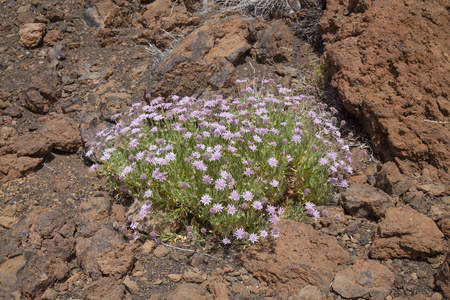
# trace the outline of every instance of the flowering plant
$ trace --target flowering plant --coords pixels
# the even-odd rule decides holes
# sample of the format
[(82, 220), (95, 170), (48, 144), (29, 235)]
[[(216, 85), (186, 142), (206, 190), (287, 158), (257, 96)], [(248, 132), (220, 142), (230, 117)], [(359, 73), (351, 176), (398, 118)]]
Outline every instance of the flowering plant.
[[(326, 105), (318, 103), (310, 96), (295, 96), (291, 90), (273, 84), (271, 80), (264, 80), (258, 89), (244, 80), (237, 80), (243, 87), (239, 98), (225, 99), (220, 96), (206, 100), (173, 96), (170, 102), (165, 102), (163, 98), (156, 98), (146, 105), (138, 103), (133, 104), (127, 115), (113, 126), (98, 133), (105, 141), (96, 145), (87, 153), (101, 163), (101, 170), (118, 190), (137, 199), (142, 199), (143, 204), (137, 216), (129, 220), (127, 226), (133, 230), (136, 238), (145, 233), (145, 221), (152, 205), (175, 219), (190, 225), (189, 232), (196, 229), (204, 233), (208, 230), (228, 244), (232, 239), (252, 244), (263, 238), (278, 235), (277, 223), (285, 211), (289, 213), (303, 211), (298, 209), (306, 202), (319, 204), (327, 200), (334, 186), (346, 187), (345, 173), (351, 173), (351, 154), (339, 132), (336, 110), (326, 111)], [(315, 218), (313, 206), (309, 205), (308, 212)], [(286, 198), (289, 190), (294, 196), (294, 200)], [(90, 168), (94, 169), (99, 166), (95, 164)], [(275, 225), (270, 233), (269, 227)]]

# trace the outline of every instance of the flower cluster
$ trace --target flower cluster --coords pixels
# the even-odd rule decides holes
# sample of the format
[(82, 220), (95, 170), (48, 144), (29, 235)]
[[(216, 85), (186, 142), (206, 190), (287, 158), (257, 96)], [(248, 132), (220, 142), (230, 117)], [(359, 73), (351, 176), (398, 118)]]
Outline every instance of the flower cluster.
[(252, 243), (269, 236), (278, 237), (279, 231), (276, 225), (286, 209), (284, 203), (285, 191), (289, 188), (302, 195), (301, 201), (310, 201), (308, 213), (315, 218), (319, 217), (312, 204), (326, 201), (334, 186), (347, 187), (346, 174), (352, 172), (350, 165), (352, 161), (349, 147), (341, 136), (333, 109), (329, 112), (324, 104), (316, 104), (315, 99), (309, 96), (296, 96), (288, 89), (271, 85), (266, 81), (265, 93), (257, 92), (254, 86), (243, 89), (241, 97), (233, 99), (224, 99), (220, 95), (208, 100), (174, 96), (168, 101), (158, 97), (147, 104), (135, 103), (127, 113), (128, 122), (119, 121), (113, 126), (96, 134), (105, 141), (95, 147), (88, 154), (97, 158), (100, 168), (118, 190), (130, 196), (147, 201), (139, 212), (137, 219), (130, 223), (130, 227), (137, 232), (137, 222), (147, 214), (151, 206), (151, 201), (173, 217), (221, 236), (224, 244), (230, 243), (231, 239)]

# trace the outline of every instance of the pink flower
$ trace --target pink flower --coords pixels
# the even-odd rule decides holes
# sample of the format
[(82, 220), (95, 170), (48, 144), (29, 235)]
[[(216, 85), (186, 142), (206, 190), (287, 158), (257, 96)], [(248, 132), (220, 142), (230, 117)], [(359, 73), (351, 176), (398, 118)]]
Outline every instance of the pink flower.
[(233, 190), (228, 198), (234, 201), (238, 201), (240, 197), (239, 193), (237, 191)]
[(274, 157), (272, 157), (268, 159), (268, 162), (269, 166), (274, 167), (276, 167), (278, 163), (278, 160)]
[(272, 180), (269, 184), (274, 187), (274, 188), (278, 186), (279, 182), (278, 181), (274, 179), (275, 180)]
[(259, 201), (254, 201), (252, 205), (252, 207), (253, 207), (257, 210), (262, 210), (263, 208), (262, 203)]
[(209, 185), (210, 184), (213, 182), (212, 178), (208, 175), (204, 175), (203, 177), (203, 181), (204, 183)]
[(245, 230), (243, 228), (240, 228), (236, 229), (234, 234), (236, 238), (236, 239), (240, 240), (245, 238), (246, 234)]
[(198, 170), (205, 171), (207, 170), (207, 167), (202, 160), (197, 160), (192, 163), (194, 167), (196, 167)]
[(227, 213), (231, 215), (234, 215), (237, 211), (236, 207), (233, 205), (232, 204), (228, 204), (227, 209)]
[(132, 149), (138, 146), (139, 145), (139, 141), (138, 143), (137, 139), (133, 139), (135, 138), (131, 139), (129, 143), (128, 142), (128, 146)]
[(209, 205), (207, 204), (211, 203), (212, 198), (208, 195), (206, 194), (202, 196), (201, 201), (204, 205)]
[(253, 244), (258, 241), (258, 236), (254, 233), (253, 233), (249, 235), (249, 239), (252, 243)]
[(218, 190), (223, 190), (225, 189), (227, 185), (225, 180), (222, 178), (220, 178), (215, 181), (215, 188)]
[(213, 205), (213, 210), (214, 208), (215, 213), (221, 212), (223, 209), (223, 208), (222, 204), (218, 203), (217, 203)]
[(231, 242), (226, 236), (222, 241), (223, 244), (226, 245), (231, 243)]
[(248, 191), (246, 191), (242, 194), (242, 198), (243, 197), (245, 201), (250, 201), (252, 200), (254, 196), (252, 192)]

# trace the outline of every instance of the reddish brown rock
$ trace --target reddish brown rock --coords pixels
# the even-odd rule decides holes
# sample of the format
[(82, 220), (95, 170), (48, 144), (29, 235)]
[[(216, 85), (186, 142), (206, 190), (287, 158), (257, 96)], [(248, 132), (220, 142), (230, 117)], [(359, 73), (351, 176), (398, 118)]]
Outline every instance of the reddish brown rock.
[(52, 144), (54, 149), (65, 152), (74, 152), (78, 150), (81, 145), (81, 134), (79, 130), (79, 126), (77, 122), (70, 118), (66, 117), (62, 115), (55, 115), (47, 118), (46, 119), (42, 127), (37, 130), (37, 134), (41, 135), (44, 139), (48, 140)]
[(440, 229), (447, 238), (449, 238), (450, 236), (450, 218), (446, 218), (439, 221), (438, 224)]
[(77, 220), (76, 251), (77, 258), (84, 272), (93, 278), (97, 279), (104, 275), (119, 279), (128, 274), (132, 269), (136, 251), (138, 244), (126, 242), (118, 231), (113, 229), (109, 221), (111, 209), (110, 200), (102, 194), (98, 194), (83, 203), (80, 207), (80, 213)]
[(209, 288), (213, 295), (214, 295), (214, 299), (221, 300), (225, 300), (229, 299), (229, 292), (227, 287), (224, 283), (220, 282), (213, 282), (209, 284)]
[(448, 41), (449, 34), (447, 2), (443, 0), (425, 3), (419, 0), (383, 1), (345, 1), (333, 0), (328, 2), (320, 24), (325, 47), (325, 58), (332, 76), (331, 84), (336, 89), (345, 108), (359, 119), (364, 127), (370, 135), (374, 150), (386, 160), (395, 161), (403, 172), (409, 173), (430, 164), (438, 168), (442, 178), (450, 170), (450, 130), (446, 123), (449, 119), (447, 100), (450, 87), (449, 74)]
[(225, 87), (230, 87), (235, 82), (235, 69), (233, 65), (251, 46), (248, 41), (250, 37), (251, 30), (249, 22), (237, 16), (233, 16), (222, 19), (209, 21), (203, 26), (197, 29), (186, 37), (170, 54), (165, 61), (152, 70), (147, 91), (151, 97), (160, 96), (168, 96), (172, 94), (187, 96), (191, 96), (200, 90), (204, 90), (209, 87), (214, 90)]
[(329, 286), (334, 277), (335, 273), (341, 270), (345, 265), (349, 257), (348, 253), (341, 248), (335, 238), (321, 233), (316, 230), (310, 225), (293, 221), (284, 220), (279, 223), (280, 232), (280, 236), (276, 239), (272, 249), (268, 241), (263, 242), (259, 245), (251, 246), (246, 252), (243, 258), (244, 267), (256, 277), (266, 282), (273, 288), (279, 291), (291, 294), (297, 293), (304, 287), (308, 285), (315, 285), (325, 292), (329, 291)]
[(450, 298), (450, 252), (448, 252), (444, 261), (439, 267), (435, 277), (435, 282), (436, 286), (440, 289), (443, 295), (446, 299)]
[(30, 48), (35, 47), (40, 44), (44, 35), (46, 27), (46, 25), (42, 23), (29, 23), (22, 25), (22, 26), (19, 32), (20, 39), (20, 43), (23, 47)]
[(0, 183), (3, 183), (13, 179), (22, 177), (33, 171), (37, 169), (41, 162), (42, 162), (43, 158), (36, 158), (25, 156), (17, 156), (17, 154), (8, 154), (6, 155), (0, 156)]
[(372, 244), (370, 248), (370, 257), (378, 259), (405, 258), (415, 259), (419, 257), (423, 258), (429, 256), (435, 255), (443, 252), (444, 246), (442, 239), (444, 236), (437, 226), (431, 219), (408, 206), (398, 207), (388, 209), (384, 217), (379, 224), (374, 235)]
[(389, 295), (394, 286), (394, 274), (386, 267), (375, 261), (370, 261), (358, 260), (354, 265), (343, 270), (341, 272), (337, 273), (332, 284), (333, 290), (343, 297), (352, 299), (355, 298), (366, 298), (383, 300), (388, 295)]
[(197, 284), (189, 283), (183, 283), (185, 284), (178, 285), (176, 289), (168, 295), (167, 295), (165, 299), (168, 300), (205, 300), (210, 299), (210, 295), (209, 294), (203, 286)]
[(62, 40), (62, 33), (60, 30), (56, 29), (48, 31), (44, 38), (44, 44), (47, 46), (54, 46), (58, 41)]
[(383, 217), (387, 209), (395, 206), (390, 200), (389, 195), (377, 188), (375, 188), (368, 184), (352, 184), (349, 188), (342, 193), (342, 199), (341, 204), (347, 213), (360, 217), (364, 217), (374, 219), (378, 219)]
[(106, 299), (117, 300), (121, 300), (125, 299), (126, 289), (124, 285), (116, 282), (110, 278), (106, 277), (102, 277), (102, 278), (87, 285), (83, 290), (83, 294), (85, 299), (94, 300)]

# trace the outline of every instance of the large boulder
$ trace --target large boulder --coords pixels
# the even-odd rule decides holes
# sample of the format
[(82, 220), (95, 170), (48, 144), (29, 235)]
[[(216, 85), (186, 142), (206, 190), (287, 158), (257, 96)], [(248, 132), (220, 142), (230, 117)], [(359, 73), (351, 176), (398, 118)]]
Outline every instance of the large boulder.
[(373, 238), (372, 244), (370, 248), (370, 257), (378, 259), (408, 258), (412, 259), (432, 256), (443, 252), (444, 248), (444, 244), (442, 239), (444, 236), (435, 223), (424, 214), (420, 213), (408, 206), (391, 208), (387, 210), (384, 219), (379, 223)]
[(169, 55), (164, 61), (156, 66), (151, 72), (147, 91), (150, 97), (162, 96), (166, 97), (172, 94), (183, 96), (191, 96), (199, 91), (209, 88), (216, 89), (229, 87), (236, 81), (234, 63), (251, 48), (250, 41), (252, 30), (250, 22), (238, 16), (232, 16), (221, 19), (214, 19), (207, 22), (187, 36)]
[(409, 173), (430, 164), (439, 169), (442, 181), (449, 181), (450, 159), (450, 129), (448, 125), (450, 114), (450, 102), (448, 101), (450, 62), (448, 51), (450, 34), (448, 4), (445, 0), (426, 2), (415, 0), (385, 1), (364, 1), (332, 0), (327, 2), (327, 6), (320, 23), (325, 49), (324, 55), (331, 75), (331, 85), (336, 89), (345, 108), (352, 114), (357, 117), (370, 135), (374, 151), (386, 160), (395, 161), (404, 172)]
[(279, 224), (280, 232), (280, 236), (276, 239), (272, 249), (268, 248), (268, 244), (267, 240), (258, 245), (251, 246), (246, 252), (243, 258), (244, 266), (254, 277), (262, 279), (278, 291), (291, 294), (298, 293), (304, 287), (308, 285), (313, 285), (318, 287), (325, 292), (329, 291), (329, 287), (336, 273), (343, 269), (349, 258), (349, 254), (342, 249), (335, 238), (321, 233), (308, 224), (286, 220), (282, 220)]

